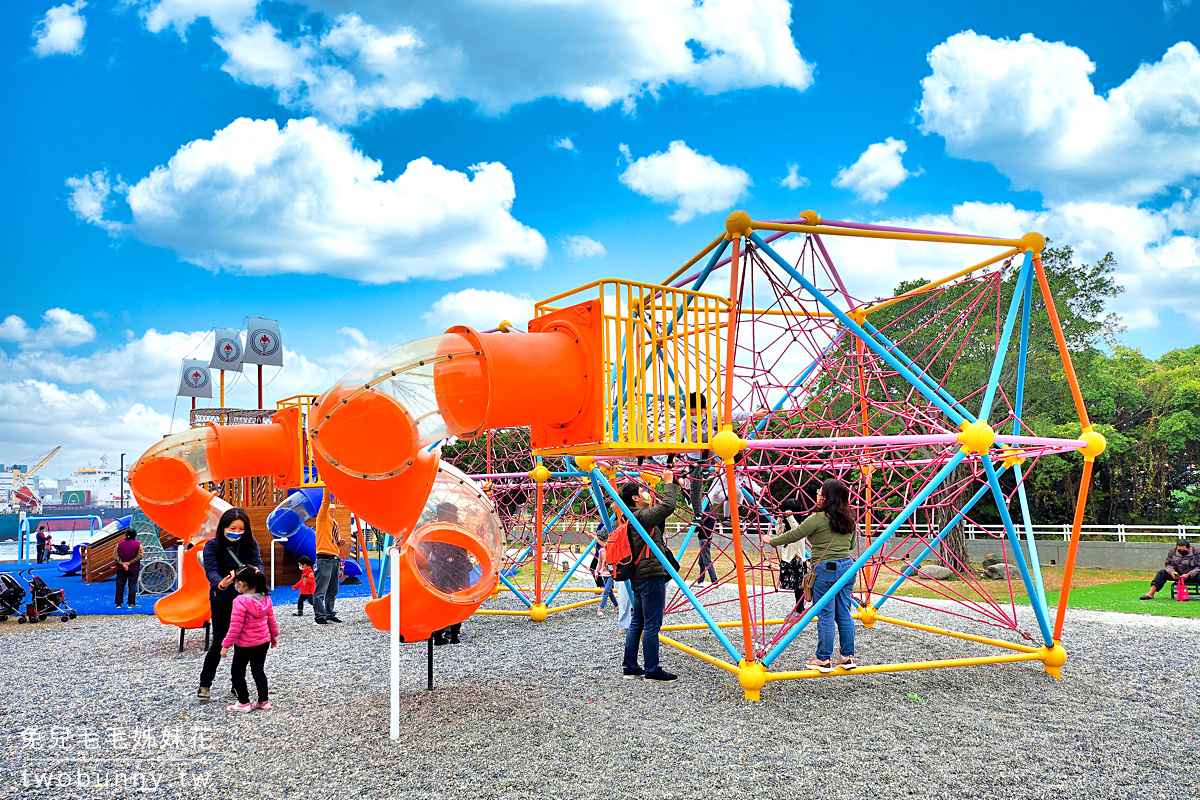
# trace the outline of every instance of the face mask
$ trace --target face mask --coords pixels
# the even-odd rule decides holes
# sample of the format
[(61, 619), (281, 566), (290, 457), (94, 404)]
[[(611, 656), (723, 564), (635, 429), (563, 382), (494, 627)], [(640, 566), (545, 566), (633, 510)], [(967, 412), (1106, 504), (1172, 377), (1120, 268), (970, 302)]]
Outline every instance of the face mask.
[(243, 532), (237, 532), (226, 530), (225, 535), (228, 540), (235, 543), (243, 537)]

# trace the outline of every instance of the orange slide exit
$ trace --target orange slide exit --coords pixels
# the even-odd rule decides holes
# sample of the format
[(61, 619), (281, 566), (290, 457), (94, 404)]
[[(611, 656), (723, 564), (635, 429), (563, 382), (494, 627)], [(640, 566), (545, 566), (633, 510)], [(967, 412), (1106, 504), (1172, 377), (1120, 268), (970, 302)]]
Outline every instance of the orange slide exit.
[[(441, 335), (402, 344), (363, 362), (319, 398), (308, 418), (308, 435), (319, 476), (339, 501), (362, 519), (395, 538), (399, 546), (400, 628), (404, 640), (416, 641), (473, 613), (496, 585), (504, 543), (502, 528), (486, 495), (454, 466), (441, 463), (435, 444), (450, 437), (473, 438), (490, 429), (530, 425), (535, 446), (599, 442), (602, 430), (599, 384), (601, 312), (589, 302), (530, 321), (528, 333), (483, 333), (457, 326)], [(277, 413), (270, 425), (210, 426), (169, 437), (148, 450), (131, 469), (130, 486), (145, 513), (159, 525), (186, 540), (198, 542), (211, 537), (226, 504), (198, 484), (233, 477), (273, 474), (280, 488), (301, 484), (303, 440), (297, 408)], [(367, 614), (377, 629), (390, 628), (389, 597), (368, 602)]]

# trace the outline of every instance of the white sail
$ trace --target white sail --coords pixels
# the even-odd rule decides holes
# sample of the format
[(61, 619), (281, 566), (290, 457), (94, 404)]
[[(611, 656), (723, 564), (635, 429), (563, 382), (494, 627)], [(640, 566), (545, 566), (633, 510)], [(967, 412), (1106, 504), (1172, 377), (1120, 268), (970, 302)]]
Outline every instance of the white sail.
[(283, 351), (278, 322), (274, 320), (252, 317), (248, 317), (246, 347), (244, 357), (245, 363), (283, 367)]
[(208, 365), (219, 370), (241, 372), (244, 354), (244, 350), (239, 331), (225, 328), (214, 328), (215, 339), (213, 354)]

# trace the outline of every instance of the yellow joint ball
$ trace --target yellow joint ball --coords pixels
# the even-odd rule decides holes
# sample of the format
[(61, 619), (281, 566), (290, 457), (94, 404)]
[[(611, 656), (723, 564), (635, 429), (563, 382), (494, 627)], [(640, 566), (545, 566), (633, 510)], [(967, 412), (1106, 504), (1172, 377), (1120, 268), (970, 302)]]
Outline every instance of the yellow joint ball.
[(1030, 252), (1036, 257), (1040, 257), (1045, 245), (1045, 238), (1040, 233), (1034, 232), (1028, 232), (1020, 238), (1020, 248), (1022, 252)]
[(711, 450), (727, 464), (732, 464), (736, 454), (747, 446), (746, 440), (740, 438), (732, 431), (731, 426), (726, 425), (711, 441)]
[(861, 327), (865, 323), (867, 316), (865, 309), (860, 308), (847, 312), (848, 317)]
[(755, 662), (747, 663), (743, 660), (741, 668), (738, 673), (738, 680), (745, 692), (746, 700), (756, 701), (760, 700), (760, 691), (766, 683), (766, 669), (761, 663)]
[(1067, 653), (1060, 643), (1056, 641), (1053, 647), (1043, 648), (1041, 658), (1045, 666), (1046, 672), (1056, 679), (1061, 678), (1061, 668), (1065, 663), (1067, 659)]
[(995, 433), (992, 427), (986, 422), (982, 420), (976, 420), (965, 427), (958, 437), (958, 441), (962, 446), (964, 452), (973, 452), (981, 455), (985, 454), (994, 442), (995, 438)]
[(642, 471), (640, 474), (642, 481), (652, 488), (656, 486), (661, 481), (661, 477), (658, 472), (648, 471)]
[(858, 618), (866, 628), (873, 628), (877, 618), (877, 612), (873, 604), (868, 604), (861, 607), (858, 611)]
[(495, 599), (499, 597), (500, 593), (500, 585), (498, 581), (493, 587), (488, 599)]
[(822, 220), (816, 212), (812, 210), (806, 210), (799, 215), (800, 221), (804, 224), (812, 226), (821, 225)]
[(507, 320), (501, 320), (497, 326), (498, 330), (507, 333), (512, 327), (512, 323)]
[(740, 209), (729, 214), (726, 220), (727, 238), (731, 240), (738, 237), (748, 237), (753, 231), (752, 220), (748, 212)]
[(1026, 457), (1019, 448), (1005, 448), (1000, 451), (1000, 454), (1003, 458), (1002, 466), (1007, 469), (1023, 462)]
[(1106, 447), (1106, 441), (1105, 437), (1088, 426), (1084, 431), (1079, 438), (1086, 442), (1085, 446), (1080, 451), (1087, 460), (1093, 460), (1105, 451)]
[(539, 464), (536, 468), (529, 472), (529, 476), (535, 480), (539, 484), (545, 483), (551, 476), (550, 471), (545, 467)]
[(547, 618), (548, 612), (546, 605), (541, 602), (530, 607), (530, 611), (529, 612), (531, 620), (536, 623), (544, 622)]
[(576, 464), (581, 471), (590, 472), (595, 469), (596, 465), (595, 457), (590, 456), (579, 456), (575, 458)]

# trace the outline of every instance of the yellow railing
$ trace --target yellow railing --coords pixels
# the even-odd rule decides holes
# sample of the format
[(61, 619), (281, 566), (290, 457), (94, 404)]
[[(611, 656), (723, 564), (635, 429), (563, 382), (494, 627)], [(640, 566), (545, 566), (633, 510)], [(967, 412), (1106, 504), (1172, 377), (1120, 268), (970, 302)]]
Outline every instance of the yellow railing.
[[(603, 442), (549, 449), (538, 454), (600, 452), (616, 454), (694, 450), (703, 445), (719, 426), (724, 406), (724, 365), (731, 305), (724, 297), (660, 285), (605, 278), (537, 303), (534, 316), (540, 317), (597, 298), (603, 311), (602, 358), (599, 404), (603, 414)], [(694, 392), (703, 398), (708, 424), (696, 424), (689, 416), (689, 396)]]
[(318, 395), (306, 394), (300, 394), (277, 401), (277, 412), (292, 407), (298, 407), (300, 411), (300, 423), (299, 428), (301, 440), (298, 445), (301, 449), (305, 478), (301, 486), (318, 486), (323, 484), (313, 479), (317, 476), (312, 450), (308, 436), (310, 413), (318, 398)]

